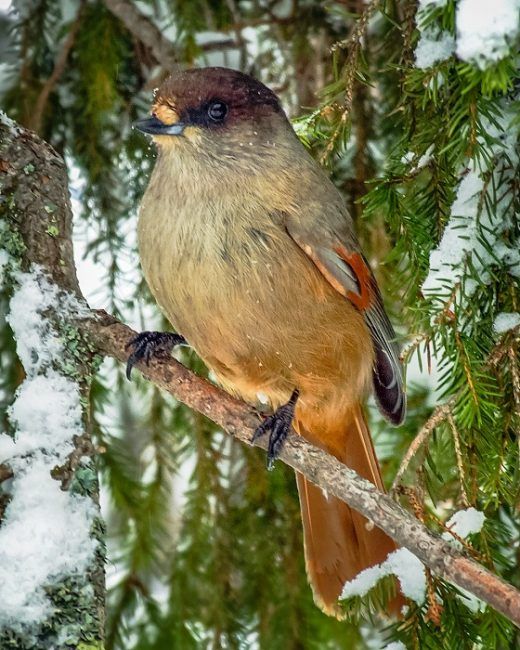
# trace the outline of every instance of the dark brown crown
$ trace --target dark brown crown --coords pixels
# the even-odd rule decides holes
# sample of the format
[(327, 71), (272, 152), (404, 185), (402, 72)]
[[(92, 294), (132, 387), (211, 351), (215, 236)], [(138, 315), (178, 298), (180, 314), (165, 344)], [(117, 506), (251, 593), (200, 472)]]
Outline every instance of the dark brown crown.
[(223, 101), (229, 108), (230, 113), (229, 117), (232, 122), (242, 119), (247, 119), (269, 113), (279, 113), (283, 115), (283, 111), (276, 95), (262, 83), (250, 76), (235, 70), (218, 67), (206, 67), (208, 68), (193, 69), (175, 73), (165, 80), (157, 92), (155, 98), (155, 106), (162, 105), (167, 105), (176, 111), (182, 121), (192, 121), (186, 117), (194, 114), (212, 101)]

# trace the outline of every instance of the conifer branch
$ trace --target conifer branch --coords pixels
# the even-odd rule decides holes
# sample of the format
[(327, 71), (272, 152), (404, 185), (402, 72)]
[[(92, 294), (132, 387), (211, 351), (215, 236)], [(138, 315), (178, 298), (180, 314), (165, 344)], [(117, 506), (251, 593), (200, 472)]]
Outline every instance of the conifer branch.
[[(150, 51), (157, 62), (167, 73), (172, 72), (179, 64), (175, 45), (164, 36), (157, 26), (132, 3), (125, 0), (105, 0), (106, 7), (121, 21), (128, 31)], [(238, 29), (236, 40), (231, 38), (225, 38), (201, 44), (200, 49), (204, 52), (222, 51), (245, 47), (245, 42)], [(158, 79), (162, 79), (162, 75), (147, 83), (146, 88), (153, 87), (158, 84)]]
[(338, 49), (346, 49), (348, 52), (348, 58), (343, 71), (344, 93), (344, 100), (340, 118), (338, 123), (334, 129), (320, 158), (322, 164), (327, 161), (334, 150), (339, 137), (347, 124), (350, 118), (354, 96), (354, 87), (356, 78), (358, 58), (362, 47), (362, 40), (368, 25), (369, 20), (379, 3), (379, 0), (372, 0), (366, 6), (350, 35), (345, 39), (335, 44), (332, 49), (334, 51)]
[[(332, 456), (293, 433), (286, 442), (280, 456), (281, 460), (303, 474), (312, 482), (358, 511), (383, 530), (400, 545), (409, 549), (436, 575), (470, 592), (493, 607), (520, 627), (520, 593), (512, 586), (465, 555), (431, 531), (399, 504)], [(22, 234), (27, 248), (24, 254), (26, 260), (41, 264), (61, 288), (78, 292), (72, 255), (70, 203), (66, 191), (64, 163), (51, 147), (27, 130), (0, 123), (0, 134), (7, 143), (0, 164), (1, 173), (8, 174), (11, 187), (15, 184), (17, 196), (26, 198), (19, 201), (16, 226)], [(260, 420), (254, 409), (198, 376), (172, 359), (152, 359), (149, 365), (136, 364), (145, 377), (189, 406), (212, 420), (237, 439), (250, 445), (252, 436)], [(88, 336), (96, 352), (125, 362), (127, 358), (126, 346), (136, 332), (106, 313), (93, 311), (89, 314), (78, 314), (77, 327)], [(52, 196), (60, 217), (60, 232), (57, 238), (50, 236), (46, 227), (49, 214), (38, 206), (43, 200), (42, 196)], [(42, 160), (50, 161), (44, 187), (38, 186), (30, 175), (20, 171), (30, 165), (41, 164)], [(437, 418), (444, 418), (452, 400), (438, 409)], [(260, 439), (257, 445), (265, 449), (267, 441)], [(430, 417), (429, 430), (435, 426)]]
[[(453, 410), (462, 389), (445, 403), (437, 406), (427, 421), (419, 431), (407, 450), (402, 460), (391, 487), (391, 493), (396, 491), (410, 463), (419, 450), (426, 442), (436, 427), (448, 420), (452, 429), (457, 459), (457, 464), (460, 475), (461, 489), (464, 485), (461, 458), (460, 441), (453, 417)], [(488, 356), (482, 368), (487, 369), (495, 367), (506, 354), (510, 360), (511, 373), (513, 382), (513, 391), (516, 400), (515, 387), (520, 395), (520, 381), (517, 366), (513, 361), (516, 356), (514, 350), (515, 341), (520, 331), (520, 325), (511, 331), (504, 334)], [(467, 502), (467, 496), (462, 488), (463, 501)], [(416, 339), (419, 343), (421, 338)], [(415, 341), (412, 345), (416, 345)]]

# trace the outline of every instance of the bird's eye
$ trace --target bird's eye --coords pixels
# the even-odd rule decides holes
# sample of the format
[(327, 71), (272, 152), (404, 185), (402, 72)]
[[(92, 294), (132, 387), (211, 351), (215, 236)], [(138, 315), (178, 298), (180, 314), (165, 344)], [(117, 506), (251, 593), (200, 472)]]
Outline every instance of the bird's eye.
[(220, 101), (213, 101), (208, 105), (207, 112), (209, 118), (214, 122), (222, 122), (226, 116), (228, 111), (228, 107), (224, 102)]

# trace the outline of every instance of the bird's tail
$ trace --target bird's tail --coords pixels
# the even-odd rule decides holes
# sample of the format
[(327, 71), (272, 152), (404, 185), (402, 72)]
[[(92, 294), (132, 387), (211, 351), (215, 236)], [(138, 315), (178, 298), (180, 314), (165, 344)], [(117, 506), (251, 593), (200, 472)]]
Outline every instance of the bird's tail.
[[(342, 612), (337, 603), (345, 582), (352, 579), (363, 569), (384, 561), (389, 553), (396, 549), (395, 543), (377, 527), (367, 528), (367, 519), (340, 500), (326, 494), (302, 475), (296, 473), (303, 524), (306, 568), (316, 604), (327, 614), (342, 618)], [(380, 471), (367, 425), (360, 405), (351, 410), (347, 418), (342, 417), (340, 422), (318, 424), (312, 421), (310, 428), (304, 413), (299, 414), (295, 422), (295, 427), (306, 439), (336, 456), (339, 460), (376, 485), (379, 489), (383, 489)]]

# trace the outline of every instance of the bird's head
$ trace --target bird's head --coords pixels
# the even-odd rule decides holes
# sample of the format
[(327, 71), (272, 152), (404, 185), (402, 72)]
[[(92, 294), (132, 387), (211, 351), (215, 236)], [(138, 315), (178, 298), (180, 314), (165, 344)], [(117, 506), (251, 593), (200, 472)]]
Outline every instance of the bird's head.
[(263, 84), (250, 76), (234, 70), (216, 67), (209, 67), (178, 72), (169, 77), (156, 92), (150, 118), (143, 119), (136, 123), (136, 128), (151, 135), (160, 148), (206, 153), (236, 159), (246, 157), (254, 151), (258, 156), (258, 144), (262, 149), (276, 143), (280, 133), (292, 132), (277, 96)]

